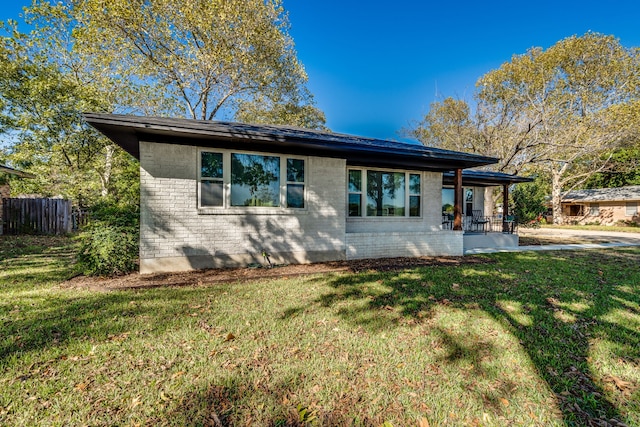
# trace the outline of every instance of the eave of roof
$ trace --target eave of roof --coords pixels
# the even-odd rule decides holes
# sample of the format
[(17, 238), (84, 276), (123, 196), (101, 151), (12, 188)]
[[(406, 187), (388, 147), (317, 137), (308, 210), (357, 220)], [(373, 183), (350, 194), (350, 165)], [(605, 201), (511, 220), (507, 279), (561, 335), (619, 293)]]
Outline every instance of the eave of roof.
[(25, 172), (0, 164), (0, 172), (3, 172), (18, 176), (24, 178), (36, 178), (36, 176), (32, 174)]
[(575, 190), (568, 193), (563, 197), (563, 202), (593, 202), (616, 201), (640, 201), (640, 185), (636, 185), (634, 186), (629, 186), (613, 188), (605, 188), (582, 190)]
[[(477, 186), (482, 187), (517, 184), (515, 183), (533, 182), (532, 178), (525, 177), (498, 172), (489, 171), (467, 170), (462, 170), (462, 184), (466, 186)], [(443, 175), (443, 184), (448, 185), (454, 185), (454, 172), (445, 172)]]
[(440, 171), (481, 166), (496, 163), (498, 159), (466, 153), (428, 147), (418, 144), (412, 144), (327, 132), (272, 125), (255, 125), (227, 122), (90, 113), (84, 113), (87, 122), (135, 157), (140, 158), (139, 141), (166, 143), (216, 148), (237, 149), (262, 152), (273, 152), (298, 155), (311, 155), (340, 158), (345, 158), (349, 165)]

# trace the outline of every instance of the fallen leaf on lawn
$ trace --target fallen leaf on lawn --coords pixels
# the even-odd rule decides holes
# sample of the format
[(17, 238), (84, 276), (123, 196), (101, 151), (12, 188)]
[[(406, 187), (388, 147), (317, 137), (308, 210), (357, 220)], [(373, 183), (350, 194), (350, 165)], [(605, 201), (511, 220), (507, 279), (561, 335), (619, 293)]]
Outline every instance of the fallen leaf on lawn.
[(141, 404), (140, 400), (140, 396), (137, 396), (133, 398), (130, 406), (133, 408), (134, 408)]
[(171, 400), (169, 396), (168, 396), (163, 392), (161, 392), (160, 395), (161, 400), (166, 401), (167, 401)]
[(461, 286), (457, 283), (453, 283), (452, 285), (452, 289), (459, 289), (460, 287)]
[(625, 381), (618, 377), (613, 375), (608, 375), (604, 377), (603, 376), (603, 380), (607, 382), (611, 382), (614, 383), (617, 388), (624, 392), (624, 391), (628, 391), (632, 389), (633, 388), (631, 383), (627, 381)]
[(500, 398), (500, 400), (503, 405), (508, 407), (509, 406), (509, 402), (508, 400), (504, 398)]
[(384, 306), (384, 309), (389, 311), (393, 311), (394, 309), (394, 308), (388, 305)]
[(228, 333), (225, 339), (225, 342), (227, 342), (235, 339), (237, 337), (234, 334), (230, 333)]
[(174, 379), (179, 377), (185, 374), (185, 371), (180, 371), (175, 373), (174, 373), (171, 378)]
[(419, 420), (418, 425), (418, 427), (430, 427), (429, 421), (424, 417), (423, 417)]
[(75, 385), (75, 389), (82, 391), (83, 391), (87, 388), (88, 384), (83, 382)]

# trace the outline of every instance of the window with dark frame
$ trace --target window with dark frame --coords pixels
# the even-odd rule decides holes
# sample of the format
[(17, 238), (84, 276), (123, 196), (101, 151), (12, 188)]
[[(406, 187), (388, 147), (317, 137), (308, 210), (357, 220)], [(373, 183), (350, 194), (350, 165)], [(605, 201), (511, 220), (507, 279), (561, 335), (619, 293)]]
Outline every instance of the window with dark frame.
[(289, 208), (304, 208), (305, 171), (304, 160), (301, 159), (287, 158), (286, 193), (286, 206)]
[(414, 217), (420, 217), (421, 195), (421, 191), (420, 174), (409, 174), (409, 216)]
[(353, 217), (358, 217), (362, 216), (362, 170), (348, 170), (348, 177), (349, 180), (348, 185), (348, 216)]
[(200, 205), (204, 207), (222, 207), (224, 202), (223, 181), (223, 157), (222, 153), (206, 152), (201, 152), (200, 185)]
[[(305, 160), (296, 158), (283, 158), (277, 156), (243, 153), (232, 153), (225, 155), (219, 152), (200, 151), (199, 206), (204, 208), (211, 207), (224, 207), (226, 197), (226, 207), (273, 207), (278, 208), (282, 205), (292, 209), (305, 209)], [(224, 190), (225, 184), (229, 186), (226, 195)], [(287, 174), (281, 174), (281, 169), (285, 170)], [(223, 174), (226, 169), (228, 175)], [(283, 198), (281, 192), (285, 193)]]
[(359, 169), (349, 169), (347, 194), (348, 200), (348, 217), (419, 217), (421, 213), (421, 175), (417, 173)]

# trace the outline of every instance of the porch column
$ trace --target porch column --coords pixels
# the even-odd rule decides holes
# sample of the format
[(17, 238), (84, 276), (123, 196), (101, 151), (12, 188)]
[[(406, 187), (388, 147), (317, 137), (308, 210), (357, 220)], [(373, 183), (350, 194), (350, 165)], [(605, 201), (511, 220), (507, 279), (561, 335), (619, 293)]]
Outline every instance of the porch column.
[(454, 175), (454, 215), (453, 230), (463, 230), (462, 223), (462, 207), (463, 201), (462, 178), (462, 169), (456, 169)]
[(509, 221), (508, 223), (507, 218), (509, 214), (509, 185), (504, 183), (503, 188), (503, 232), (510, 232), (509, 225)]

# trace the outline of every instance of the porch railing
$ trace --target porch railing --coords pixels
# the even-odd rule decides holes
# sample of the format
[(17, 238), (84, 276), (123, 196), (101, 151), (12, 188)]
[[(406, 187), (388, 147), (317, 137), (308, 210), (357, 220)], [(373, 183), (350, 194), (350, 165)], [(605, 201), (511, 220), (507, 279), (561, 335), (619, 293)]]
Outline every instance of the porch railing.
[[(502, 216), (485, 216), (481, 217), (465, 216), (463, 214), (462, 223), (463, 231), (469, 233), (502, 233), (517, 234), (518, 228), (518, 224), (515, 216), (507, 216), (507, 218), (503, 218)], [(442, 220), (442, 229), (447, 230), (453, 230), (453, 215), (443, 215)]]

